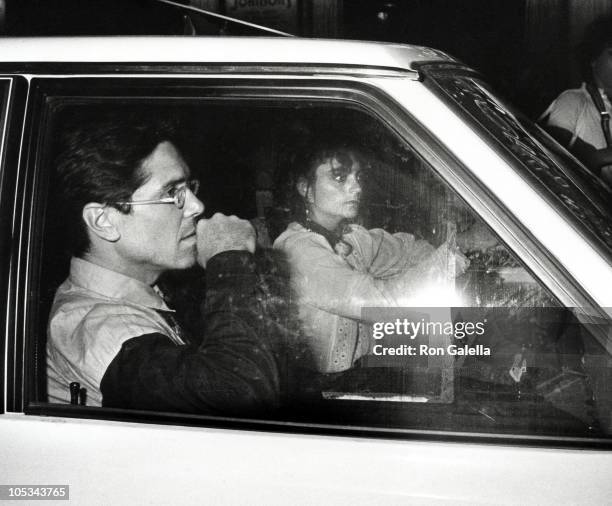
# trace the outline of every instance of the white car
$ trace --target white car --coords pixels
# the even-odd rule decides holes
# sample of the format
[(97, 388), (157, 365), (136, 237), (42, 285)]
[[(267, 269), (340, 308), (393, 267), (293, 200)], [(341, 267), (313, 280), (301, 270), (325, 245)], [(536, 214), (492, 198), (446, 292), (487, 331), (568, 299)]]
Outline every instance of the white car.
[[(76, 504), (603, 504), (612, 499), (612, 310), (612, 219), (610, 190), (538, 128), (498, 98), (478, 74), (443, 53), (423, 47), (376, 43), (272, 38), (134, 38), (0, 39), (0, 299), (5, 301), (0, 318), (2, 357), (0, 364), (0, 499), (67, 499)], [(69, 257), (56, 195), (54, 155), (65, 126), (100, 113), (165, 115), (182, 125), (186, 158), (201, 180), (207, 212), (221, 211), (253, 220), (266, 247), (286, 226), (288, 190), (281, 185), (283, 173), (316, 133), (342, 134), (371, 157), (360, 220), (364, 226), (409, 233), (438, 247), (456, 229), (467, 237), (463, 250), (472, 263), (464, 275), (451, 280), (452, 302), (438, 293), (408, 302), (404, 306), (470, 307), (466, 313), (483, 321), (501, 310), (505, 324), (465, 340), (455, 332), (423, 346), (443, 349), (442, 356), (426, 356), (417, 364), (393, 350), (382, 356), (379, 337), (361, 359), (331, 376), (321, 364), (307, 374), (290, 362), (287, 377), (294, 386), (278, 413), (263, 419), (133, 410), (51, 403), (47, 400), (45, 357), (46, 326), (54, 291), (67, 274)], [(398, 307), (376, 308), (381, 328), (397, 319)], [(478, 247), (484, 233), (469, 234), (476, 228), (495, 238), (495, 246)], [(397, 329), (388, 328), (398, 350), (407, 342)]]

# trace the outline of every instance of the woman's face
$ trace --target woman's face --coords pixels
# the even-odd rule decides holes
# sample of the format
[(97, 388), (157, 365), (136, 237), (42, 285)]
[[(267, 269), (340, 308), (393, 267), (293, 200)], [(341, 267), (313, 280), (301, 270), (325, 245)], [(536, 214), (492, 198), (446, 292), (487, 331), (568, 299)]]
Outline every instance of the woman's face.
[(596, 59), (592, 61), (591, 66), (592, 64), (593, 73), (597, 85), (601, 87), (608, 92), (612, 91), (612, 47), (607, 47), (600, 53)]
[(330, 230), (336, 228), (344, 218), (350, 220), (357, 216), (361, 197), (361, 167), (359, 162), (350, 154), (345, 160), (339, 160), (335, 157), (327, 160), (316, 168), (314, 183), (309, 186), (302, 182), (304, 186), (298, 189), (302, 195), (306, 197), (310, 215), (310, 219)]

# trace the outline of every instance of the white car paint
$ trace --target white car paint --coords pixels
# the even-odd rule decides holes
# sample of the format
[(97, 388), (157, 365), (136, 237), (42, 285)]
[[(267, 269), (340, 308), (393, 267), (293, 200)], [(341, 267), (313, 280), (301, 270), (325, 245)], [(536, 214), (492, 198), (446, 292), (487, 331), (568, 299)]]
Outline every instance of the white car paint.
[(412, 62), (432, 59), (453, 61), (451, 57), (440, 51), (418, 46), (352, 41), (289, 38), (203, 37), (148, 37), (92, 37), (8, 38), (0, 39), (0, 62), (149, 62), (255, 64), (330, 64), (409, 69)]
[(0, 420), (3, 457), (0, 461), (1, 483), (24, 484), (69, 484), (71, 504), (95, 505), (122, 504), (188, 505), (215, 504), (291, 505), (322, 504), (385, 505), (416, 504), (606, 504), (612, 496), (611, 459), (610, 452), (592, 450), (567, 450), (476, 444), (287, 434), (39, 417), (20, 415), (3, 415)]

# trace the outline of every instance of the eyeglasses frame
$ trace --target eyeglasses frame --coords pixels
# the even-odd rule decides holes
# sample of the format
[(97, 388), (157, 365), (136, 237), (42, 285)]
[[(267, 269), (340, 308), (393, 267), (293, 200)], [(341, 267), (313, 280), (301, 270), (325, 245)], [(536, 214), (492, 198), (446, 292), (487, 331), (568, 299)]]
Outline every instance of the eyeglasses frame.
[[(165, 197), (157, 199), (133, 201), (126, 201), (110, 202), (107, 204), (126, 205), (137, 205), (160, 204), (168, 204), (172, 203), (179, 209), (183, 209), (186, 201), (187, 189), (195, 196), (199, 192), (200, 183), (198, 179), (192, 179), (187, 181), (186, 181), (184, 185), (177, 189), (175, 195), (172, 197)], [(182, 195), (181, 199), (178, 197)], [(182, 203), (179, 202), (182, 200)]]

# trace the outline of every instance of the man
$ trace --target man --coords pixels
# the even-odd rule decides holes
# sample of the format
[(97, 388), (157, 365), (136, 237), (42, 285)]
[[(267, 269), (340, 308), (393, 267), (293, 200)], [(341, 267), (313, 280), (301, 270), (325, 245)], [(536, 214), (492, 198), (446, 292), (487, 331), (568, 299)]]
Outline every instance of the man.
[[(219, 214), (197, 221), (205, 206), (197, 197), (198, 183), (190, 179), (189, 169), (172, 141), (173, 132), (163, 124), (118, 117), (110, 120), (88, 120), (68, 134), (57, 164), (67, 225), (71, 227), (73, 250), (69, 277), (57, 290), (49, 321), (47, 351), (49, 399), (53, 402), (68, 402), (70, 382), (79, 382), (87, 391), (87, 405), (242, 415), (264, 412), (278, 402), (278, 370), (265, 334), (265, 319), (258, 298), (256, 276), (252, 257), (255, 247), (255, 233), (248, 222)], [(205, 320), (198, 342), (190, 342), (184, 335), (155, 283), (164, 271), (189, 268), (197, 263), (206, 268), (207, 295), (203, 308)]]
[(612, 108), (610, 97), (612, 93), (612, 18), (597, 19), (587, 27), (581, 47), (581, 65), (584, 81), (580, 88), (566, 90), (557, 97), (541, 117), (550, 133), (608, 185), (612, 189), (612, 135), (610, 131), (609, 119)]

